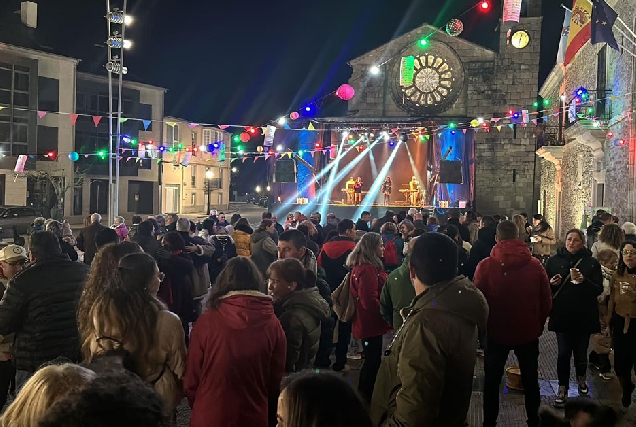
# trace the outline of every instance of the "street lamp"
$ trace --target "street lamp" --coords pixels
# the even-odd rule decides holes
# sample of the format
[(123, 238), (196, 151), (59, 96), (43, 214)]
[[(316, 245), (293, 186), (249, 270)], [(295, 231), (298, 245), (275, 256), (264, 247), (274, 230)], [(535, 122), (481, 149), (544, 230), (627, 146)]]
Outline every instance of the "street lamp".
[(256, 186), (255, 190), (258, 194), (259, 193), (261, 192), (261, 188), (260, 186)]
[(238, 172), (237, 171), (237, 168), (236, 167), (232, 167), (231, 171), (234, 173)]
[(266, 191), (269, 191), (267, 192), (271, 191), (271, 187), (269, 185), (266, 187)]
[(209, 169), (207, 169), (205, 173), (206, 184), (207, 190), (207, 212), (209, 216), (209, 214), (211, 210), (211, 180), (213, 177), (213, 172)]

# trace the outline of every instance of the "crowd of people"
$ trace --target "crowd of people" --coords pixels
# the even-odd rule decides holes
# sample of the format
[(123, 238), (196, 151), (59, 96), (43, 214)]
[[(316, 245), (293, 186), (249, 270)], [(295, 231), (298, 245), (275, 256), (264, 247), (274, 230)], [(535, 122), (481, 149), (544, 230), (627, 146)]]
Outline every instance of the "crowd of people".
[[(613, 424), (608, 408), (568, 397), (571, 357), (574, 361), (579, 396), (588, 396), (588, 362), (605, 375), (613, 369), (608, 354), (614, 352), (613, 367), (623, 391), (622, 406), (630, 407), (634, 388), (631, 377), (636, 361), (636, 326), (629, 321), (636, 313), (636, 226), (628, 222), (620, 228), (607, 213), (599, 212), (591, 230), (568, 230), (564, 246), (554, 251), (557, 240), (553, 229), (541, 215), (488, 216), (451, 210), (447, 218), (429, 218), (415, 209), (372, 219), (366, 210), (359, 219), (339, 219), (329, 213), (324, 224), (319, 213), (288, 215), (283, 225), (268, 211), (254, 230), (246, 218), (214, 211), (199, 224), (174, 214), (132, 218), (130, 227), (118, 216), (111, 227), (103, 226), (100, 214), (92, 214), (75, 238), (67, 222), (37, 220), (27, 246), (9, 245), (0, 250), (3, 292), (0, 304), (0, 403), (5, 407), (0, 426), (174, 425), (177, 408), (185, 397), (192, 410), (190, 426), (228, 425), (243, 426), (465, 426), (471, 399), (476, 358), (484, 354), (484, 427), (497, 425), (501, 382), (509, 352), (514, 351), (519, 362), (528, 426), (557, 425), (559, 416), (542, 410), (538, 375), (539, 339), (546, 326), (557, 335), (559, 389), (553, 406), (565, 408), (568, 419), (581, 415)], [(349, 370), (349, 358), (362, 359), (356, 391), (338, 372)]]

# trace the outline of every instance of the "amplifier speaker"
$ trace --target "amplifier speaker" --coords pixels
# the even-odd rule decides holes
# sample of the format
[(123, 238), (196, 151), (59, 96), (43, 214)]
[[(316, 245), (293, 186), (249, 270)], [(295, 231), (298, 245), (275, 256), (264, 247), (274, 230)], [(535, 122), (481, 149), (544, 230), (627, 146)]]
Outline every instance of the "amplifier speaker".
[(447, 184), (463, 184), (462, 167), (461, 161), (441, 161), (440, 163), (439, 182)]
[(281, 183), (296, 183), (296, 167), (295, 160), (291, 159), (280, 159), (276, 161), (275, 165), (274, 182)]

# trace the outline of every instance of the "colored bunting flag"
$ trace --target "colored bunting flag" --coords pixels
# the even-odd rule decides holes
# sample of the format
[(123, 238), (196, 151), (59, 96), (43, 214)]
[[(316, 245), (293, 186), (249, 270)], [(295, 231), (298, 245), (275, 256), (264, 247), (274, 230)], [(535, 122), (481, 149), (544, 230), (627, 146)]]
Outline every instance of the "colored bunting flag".
[(509, 129), (514, 129), (515, 125), (516, 124), (509, 124), (507, 125), (511, 128)]
[(592, 5), (589, 0), (574, 0), (574, 6), (572, 10), (572, 17), (568, 37), (568, 41), (564, 61), (564, 66), (570, 64), (578, 52), (587, 42), (591, 37), (591, 23)]
[(93, 121), (96, 128), (98, 126), (102, 118), (102, 116), (92, 116)]
[(26, 155), (19, 155), (14, 170), (15, 173), (23, 173), (25, 168), (26, 163), (28, 156)]
[(124, 123), (129, 119), (127, 118), (120, 118), (119, 121), (120, 123)]
[(166, 122), (167, 125), (173, 127), (177, 124), (174, 122)]
[(72, 126), (75, 126), (78, 118), (80, 116), (77, 114), (70, 114), (69, 116)]
[(196, 123), (189, 123), (189, 127), (192, 129), (200, 125)]
[(497, 130), (500, 132), (502, 127), (503, 126), (500, 125), (496, 126)]
[(40, 119), (44, 118), (46, 116), (47, 112), (45, 111), (37, 111), (37, 114)]
[(228, 125), (219, 125), (218, 127), (222, 130), (224, 130), (228, 128), (230, 126)]
[(467, 133), (467, 129), (462, 129), (464, 135), (465, 134)]
[(152, 121), (150, 120), (143, 120), (144, 131), (147, 131)]
[(313, 124), (313, 123), (310, 122), (307, 129), (310, 130), (315, 130), (315, 128)]
[(618, 44), (612, 30), (615, 22), (618, 16), (616, 12), (603, 0), (594, 0), (591, 22), (591, 44), (605, 43), (614, 49), (620, 51)]

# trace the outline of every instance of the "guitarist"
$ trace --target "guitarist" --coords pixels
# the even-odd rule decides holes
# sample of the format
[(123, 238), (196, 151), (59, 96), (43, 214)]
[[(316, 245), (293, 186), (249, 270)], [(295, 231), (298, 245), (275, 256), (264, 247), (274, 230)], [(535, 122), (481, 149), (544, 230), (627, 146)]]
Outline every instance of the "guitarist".
[(410, 196), (411, 206), (416, 206), (418, 205), (417, 200), (418, 202), (418, 195), (420, 191), (420, 184), (416, 177), (417, 176), (412, 176), (412, 178), (410, 182), (409, 183), (409, 192)]

